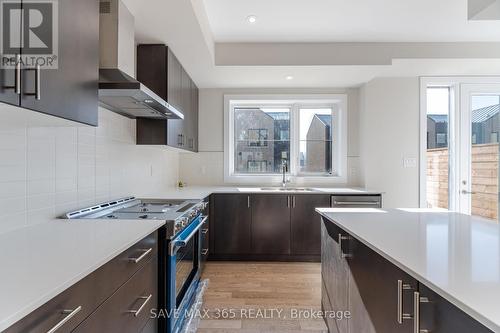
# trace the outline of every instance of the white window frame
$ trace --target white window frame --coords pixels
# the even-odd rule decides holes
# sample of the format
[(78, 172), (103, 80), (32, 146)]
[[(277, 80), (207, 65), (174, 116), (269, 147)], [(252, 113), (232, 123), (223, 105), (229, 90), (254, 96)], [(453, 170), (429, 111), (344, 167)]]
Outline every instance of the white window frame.
[[(491, 76), (477, 77), (460, 77), (420, 77), (420, 152), (419, 175), (419, 200), (421, 208), (426, 208), (427, 201), (426, 197), (427, 139), (427, 87), (437, 86), (440, 87), (448, 87), (450, 90), (450, 105), (448, 142), (449, 152), (449, 210), (455, 211), (459, 211), (461, 208), (459, 189), (457, 185), (460, 181), (462, 169), (460, 165), (461, 157), (459, 156), (461, 143), (460, 132), (464, 130), (461, 129), (461, 94), (463, 86), (469, 84), (492, 84), (500, 83), (500, 77)], [(467, 137), (462, 135), (462, 140)]]
[[(290, 163), (288, 177), (293, 184), (347, 184), (347, 132), (348, 128), (347, 119), (348, 106), (347, 101), (347, 94), (315, 94), (313, 95), (224, 95), (224, 182), (230, 184), (258, 184), (281, 183), (283, 175), (273, 174), (235, 174), (234, 169), (234, 108), (238, 106), (259, 107), (263, 105), (271, 105), (275, 107), (287, 107), (291, 108), (289, 137), (290, 141)], [(332, 133), (332, 168), (336, 174), (329, 175), (309, 173), (299, 173), (298, 167), (299, 159), (299, 107), (326, 108), (332, 108), (332, 122), (336, 120), (335, 125), (339, 128)]]

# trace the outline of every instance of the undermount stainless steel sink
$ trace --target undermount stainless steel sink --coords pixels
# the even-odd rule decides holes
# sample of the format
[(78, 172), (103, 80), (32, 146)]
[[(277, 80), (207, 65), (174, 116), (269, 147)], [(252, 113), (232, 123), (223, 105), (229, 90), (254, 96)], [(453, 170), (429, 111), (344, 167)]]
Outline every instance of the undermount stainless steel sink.
[(264, 188), (260, 188), (260, 190), (265, 191), (282, 191), (301, 192), (314, 192), (315, 190), (310, 188), (306, 188), (288, 187), (262, 187)]

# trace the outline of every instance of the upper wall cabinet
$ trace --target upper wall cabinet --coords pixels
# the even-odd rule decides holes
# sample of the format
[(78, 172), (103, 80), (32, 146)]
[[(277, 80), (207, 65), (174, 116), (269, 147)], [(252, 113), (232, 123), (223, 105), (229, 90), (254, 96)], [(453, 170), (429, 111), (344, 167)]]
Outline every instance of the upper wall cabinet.
[(167, 120), (145, 119), (137, 118), (137, 144), (156, 145), (166, 145), (194, 152), (198, 151), (198, 89), (171, 50), (163, 44), (142, 44), (137, 47), (137, 79), (184, 114), (184, 120), (172, 119)]
[(15, 10), (14, 6), (22, 6), (25, 18), (38, 10), (45, 17), (43, 22), (55, 22), (47, 27), (43, 24), (34, 32), (29, 33), (39, 35), (24, 39), (20, 31), (29, 31), (20, 25), (18, 33), (11, 33), (9, 38), (17, 38), (9, 44), (23, 47), (3, 50), (2, 61), (6, 58), (12, 59), (10, 66), (0, 68), (0, 101), (47, 114), (95, 126), (97, 125), (98, 111), (98, 78), (99, 56), (99, 2), (94, 0), (66, 0), (46, 4), (31, 11), (25, 10), (30, 6), (36, 6), (31, 2), (19, 3), (2, 3), (3, 11)]

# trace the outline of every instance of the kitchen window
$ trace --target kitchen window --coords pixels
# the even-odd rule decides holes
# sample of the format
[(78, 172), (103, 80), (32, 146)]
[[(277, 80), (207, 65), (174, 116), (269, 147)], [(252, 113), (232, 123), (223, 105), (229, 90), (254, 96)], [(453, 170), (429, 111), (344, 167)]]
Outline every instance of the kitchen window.
[(288, 96), (225, 96), (225, 182), (230, 183), (257, 183), (280, 182), (282, 178), (283, 165), (287, 165), (287, 177), (293, 182), (321, 182), (346, 183), (347, 143), (347, 99), (345, 95), (326, 95)]

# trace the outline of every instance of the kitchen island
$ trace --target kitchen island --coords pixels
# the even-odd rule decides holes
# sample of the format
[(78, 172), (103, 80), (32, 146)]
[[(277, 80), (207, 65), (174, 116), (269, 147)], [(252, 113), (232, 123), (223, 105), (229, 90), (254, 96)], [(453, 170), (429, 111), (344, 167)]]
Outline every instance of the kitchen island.
[(351, 320), (326, 320), (331, 332), (487, 332), (500, 332), (500, 262), (499, 258), (500, 228), (498, 224), (484, 219), (451, 212), (414, 209), (336, 208), (316, 209), (322, 215), (322, 302), (325, 310), (349, 311)]

